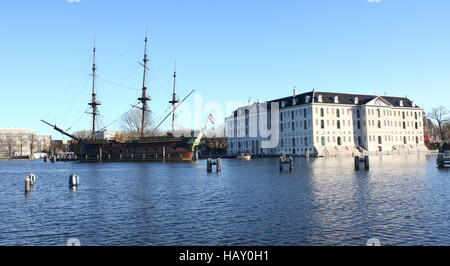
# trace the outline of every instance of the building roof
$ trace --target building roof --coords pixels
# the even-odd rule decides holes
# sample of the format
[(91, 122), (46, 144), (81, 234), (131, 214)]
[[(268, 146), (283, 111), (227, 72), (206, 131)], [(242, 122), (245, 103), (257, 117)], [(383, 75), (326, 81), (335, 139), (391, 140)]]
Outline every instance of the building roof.
[[(283, 102), (285, 102), (284, 107), (289, 107), (294, 105), (294, 98), (295, 100), (295, 105), (301, 105), (311, 103), (312, 98), (316, 104), (320, 101), (318, 101), (320, 94), (322, 97), (322, 103), (335, 104), (334, 97), (337, 96), (338, 98), (338, 104), (362, 105), (366, 104), (374, 99), (379, 97), (395, 107), (418, 107), (417, 105), (413, 106), (413, 101), (405, 97), (382, 96), (374, 95), (355, 94), (341, 93), (329, 92), (315, 91), (312, 91), (301, 94), (298, 94), (294, 97), (292, 96), (269, 101), (269, 103), (275, 102), (279, 102), (281, 108)], [(356, 104), (354, 103), (355, 98), (358, 98), (358, 103)], [(307, 102), (305, 101), (308, 96), (310, 100)], [(403, 100), (403, 106), (399, 103)]]
[[(319, 95), (322, 98), (320, 103), (333, 104), (364, 105), (375, 99), (379, 97), (380, 98), (389, 104), (395, 107), (399, 107), (420, 108), (419, 106), (415, 105), (413, 101), (412, 101), (406, 97), (382, 96), (376, 95), (352, 94), (346, 93), (326, 92), (318, 91), (313, 90), (313, 91), (308, 92), (278, 99), (267, 101), (267, 103), (271, 103), (278, 102), (280, 108), (285, 108), (293, 106), (299, 106), (313, 102), (315, 103), (319, 103)], [(237, 116), (237, 111), (240, 109), (245, 109), (250, 106), (244, 106), (235, 110), (232, 115)], [(335, 103), (335, 96), (339, 97), (338, 98), (338, 103)], [(355, 104), (355, 98), (358, 98), (358, 102), (359, 103)], [(270, 105), (268, 105), (267, 109), (270, 109)]]

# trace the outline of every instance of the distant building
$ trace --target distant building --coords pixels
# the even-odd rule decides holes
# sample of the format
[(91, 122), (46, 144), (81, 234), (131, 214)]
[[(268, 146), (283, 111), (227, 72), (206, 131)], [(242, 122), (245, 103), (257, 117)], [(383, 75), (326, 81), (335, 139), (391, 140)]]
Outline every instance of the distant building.
[(57, 154), (60, 153), (64, 153), (69, 151), (69, 142), (66, 140), (52, 140), (51, 143), (51, 150), (52, 152)]
[(95, 132), (95, 137), (96, 139), (113, 140), (115, 138), (117, 131), (97, 131), (99, 132)]
[(0, 128), (0, 156), (5, 157), (29, 156), (33, 153), (37, 152), (48, 151), (50, 150), (51, 140), (51, 136), (47, 135), (37, 135), (34, 130), (15, 128)]
[(362, 151), (374, 152), (409, 151), (427, 151), (424, 142), (423, 110), (412, 101), (405, 97), (396, 97), (338, 93), (313, 91), (301, 94), (294, 92), (293, 96), (267, 102), (269, 106), (273, 103), (279, 103), (279, 138), (276, 146), (264, 149), (260, 143), (266, 139), (262, 136), (258, 125), (260, 117), (266, 117), (270, 126), (271, 112), (261, 112), (258, 104), (252, 104), (239, 108), (233, 112), (233, 115), (225, 119), (228, 140), (228, 153), (232, 155), (242, 152), (248, 152), (256, 154), (269, 154), (273, 155), (283, 153), (301, 155), (307, 152), (316, 156), (332, 156), (344, 154), (350, 155)]

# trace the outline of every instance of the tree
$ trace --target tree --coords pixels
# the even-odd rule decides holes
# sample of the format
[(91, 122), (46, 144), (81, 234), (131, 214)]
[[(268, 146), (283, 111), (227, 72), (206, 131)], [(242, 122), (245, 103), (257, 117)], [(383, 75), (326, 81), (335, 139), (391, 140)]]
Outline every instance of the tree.
[(214, 125), (207, 129), (205, 133), (205, 136), (210, 137), (224, 137), (225, 135), (225, 126), (224, 124), (220, 124), (216, 126), (214, 126)]
[(440, 106), (436, 108), (433, 108), (429, 114), (428, 113), (428, 117), (436, 122), (439, 129), (439, 133), (440, 135), (441, 141), (445, 141), (445, 127), (444, 129), (445, 124), (449, 121), (449, 117), (448, 116), (450, 113), (444, 106)]
[(118, 131), (115, 133), (114, 140), (115, 140), (120, 143), (124, 143), (126, 139), (125, 138), (124, 134)]
[[(120, 126), (124, 133), (126, 138), (129, 139), (137, 138), (141, 136), (142, 120), (142, 110), (134, 108), (129, 111), (122, 116), (120, 120)], [(155, 132), (153, 132), (152, 127), (153, 121), (152, 117), (149, 112), (145, 112), (144, 136), (148, 136), (155, 135)]]
[(88, 139), (92, 137), (92, 131), (88, 130), (79, 130), (81, 131), (77, 131), (72, 134), (74, 136), (78, 138), (79, 139)]
[(6, 138), (7, 145), (8, 149), (8, 153), (9, 157), (12, 157), (14, 152), (14, 148), (13, 143), (14, 139), (11, 135), (7, 135)]
[(29, 146), (30, 144), (30, 155), (33, 155), (34, 151), (34, 148), (36, 140), (36, 136), (35, 134), (31, 134), (30, 139)]

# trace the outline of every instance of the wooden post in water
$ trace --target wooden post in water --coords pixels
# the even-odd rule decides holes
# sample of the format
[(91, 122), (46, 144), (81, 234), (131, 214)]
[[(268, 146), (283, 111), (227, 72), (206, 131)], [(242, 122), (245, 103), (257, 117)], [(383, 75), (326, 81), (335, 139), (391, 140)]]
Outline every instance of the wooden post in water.
[(369, 160), (369, 156), (367, 154), (364, 158), (364, 163), (366, 171), (367, 170), (370, 168)]
[(209, 158), (207, 160), (207, 172), (210, 173), (212, 172), (212, 160), (213, 159)]
[(221, 172), (222, 170), (222, 159), (220, 158), (219, 157), (216, 161), (217, 167), (217, 172)]
[(207, 161), (207, 172), (210, 173), (212, 172), (212, 169), (213, 165), (216, 165), (216, 170), (217, 172), (221, 172), (222, 170), (222, 159), (220, 158), (214, 160), (210, 158), (208, 158)]
[(280, 172), (283, 171), (283, 166), (284, 164), (288, 164), (289, 166), (289, 171), (293, 171), (294, 160), (292, 156), (286, 158), (284, 154), (281, 155), (279, 162), (279, 166)]
[(360, 170), (360, 158), (359, 156), (355, 156), (354, 158), (355, 170)]
[(29, 176), (28, 175), (25, 179), (25, 191), (26, 193), (30, 192), (31, 188), (31, 180)]

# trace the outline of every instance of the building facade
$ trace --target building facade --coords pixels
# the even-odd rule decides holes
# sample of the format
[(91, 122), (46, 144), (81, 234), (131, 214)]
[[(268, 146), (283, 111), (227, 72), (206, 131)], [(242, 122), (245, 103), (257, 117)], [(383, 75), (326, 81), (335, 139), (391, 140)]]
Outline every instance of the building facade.
[(0, 128), (0, 157), (10, 157), (29, 156), (33, 153), (46, 151), (50, 151), (51, 141), (51, 136), (43, 135), (37, 135), (35, 131), (26, 129), (14, 128)]
[(98, 139), (107, 140), (111, 140), (115, 139), (117, 132), (118, 131), (98, 131), (96, 132), (95, 133), (95, 138)]
[[(271, 106), (275, 103), (279, 106), (278, 119), (273, 120), (271, 113), (260, 108), (261, 104), (257, 103), (242, 107), (233, 112), (233, 115), (225, 119), (228, 141), (228, 153), (232, 155), (244, 152), (256, 154), (276, 155), (282, 153), (297, 155), (303, 155), (307, 153), (316, 156), (352, 155), (361, 152), (378, 152), (376, 153), (427, 151), (424, 142), (423, 110), (412, 101), (405, 97), (398, 97), (337, 93), (312, 91), (301, 94), (294, 93), (293, 96), (267, 102), (267, 106)], [(270, 121), (277, 121), (279, 127), (278, 142), (270, 147), (263, 148), (261, 143), (265, 138), (261, 137), (259, 123), (267, 118), (269, 127), (271, 128)]]

